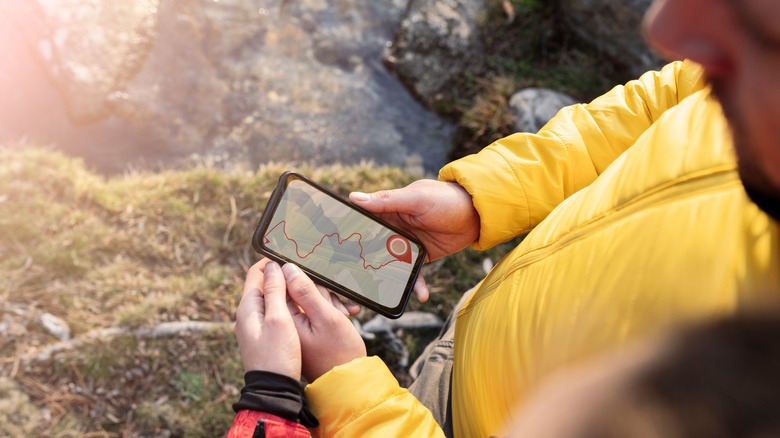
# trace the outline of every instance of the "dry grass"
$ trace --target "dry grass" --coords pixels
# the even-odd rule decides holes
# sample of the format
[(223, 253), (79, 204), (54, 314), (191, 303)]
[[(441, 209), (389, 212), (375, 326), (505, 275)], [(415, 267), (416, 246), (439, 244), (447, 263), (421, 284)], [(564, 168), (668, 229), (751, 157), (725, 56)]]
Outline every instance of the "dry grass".
[[(288, 167), (272, 163), (254, 172), (218, 170), (207, 168), (156, 173), (134, 173), (108, 180), (87, 170), (80, 161), (48, 149), (13, 147), (0, 150), (0, 353), (0, 436), (104, 437), (133, 436), (220, 436), (227, 430), (233, 415), (231, 408), (241, 385), (242, 370), (231, 330), (219, 330), (162, 338), (140, 338), (126, 334), (103, 338), (91, 336), (97, 331), (120, 327), (133, 330), (171, 321), (201, 321), (231, 324), (246, 270), (258, 257), (250, 248), (250, 236), (279, 175)], [(433, 293), (430, 304), (411, 303), (410, 308), (446, 315), (457, 296), (481, 278), (483, 254), (467, 251), (427, 267), (425, 273)], [(365, 191), (402, 186), (419, 177), (397, 168), (364, 166), (315, 168), (301, 165), (297, 169), (342, 193), (358, 188)], [(35, 359), (36, 354), (60, 341), (44, 330), (40, 317), (47, 312), (65, 321), (81, 344)], [(404, 340), (414, 353), (426, 343), (420, 334), (405, 333)], [(372, 317), (365, 309), (359, 319)], [(495, 260), (502, 250), (491, 253)]]

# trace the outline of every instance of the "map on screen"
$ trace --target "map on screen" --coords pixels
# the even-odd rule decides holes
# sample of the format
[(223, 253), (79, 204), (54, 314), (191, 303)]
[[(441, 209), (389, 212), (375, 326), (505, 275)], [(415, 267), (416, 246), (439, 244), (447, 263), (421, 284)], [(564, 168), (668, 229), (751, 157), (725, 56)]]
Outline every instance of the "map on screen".
[(301, 180), (291, 180), (288, 185), (269, 224), (264, 239), (265, 246), (301, 266), (306, 267), (385, 307), (393, 308), (399, 305), (420, 251), (418, 246), (396, 232), (377, 223)]

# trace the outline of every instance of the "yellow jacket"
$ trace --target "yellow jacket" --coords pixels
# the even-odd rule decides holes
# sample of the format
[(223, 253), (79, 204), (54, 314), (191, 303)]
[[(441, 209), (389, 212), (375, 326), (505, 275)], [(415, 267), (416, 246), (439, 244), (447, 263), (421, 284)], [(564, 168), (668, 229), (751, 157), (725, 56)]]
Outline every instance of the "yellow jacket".
[[(456, 161), (441, 170), (439, 179), (457, 182), (471, 194), (481, 219), (481, 233), (475, 248), (486, 248), (529, 232), (521, 244), (496, 265), (457, 317), (453, 377), (453, 418), (456, 437), (483, 437), (499, 434), (509, 416), (546, 375), (581, 360), (682, 321), (728, 313), (778, 300), (780, 293), (780, 229), (746, 197), (738, 177), (728, 128), (719, 106), (702, 80), (700, 67), (688, 62), (677, 62), (614, 89), (589, 104), (566, 107), (537, 134), (516, 134), (500, 140), (476, 154)], [(428, 412), (394, 381), (376, 358), (359, 359), (324, 375), (306, 389), (320, 423), (321, 435), (362, 436), (433, 436), (440, 433)]]

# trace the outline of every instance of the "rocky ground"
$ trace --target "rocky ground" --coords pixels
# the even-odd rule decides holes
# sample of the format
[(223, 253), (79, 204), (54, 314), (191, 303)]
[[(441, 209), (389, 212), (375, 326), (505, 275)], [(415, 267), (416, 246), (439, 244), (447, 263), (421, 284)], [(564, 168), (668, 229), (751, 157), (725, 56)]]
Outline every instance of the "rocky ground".
[(129, 166), (149, 168), (192, 165), (193, 160), (229, 167), (240, 163), (252, 168), (272, 160), (354, 164), (364, 160), (434, 172), (446, 161), (474, 151), (519, 127), (509, 109), (510, 96), (527, 87), (541, 87), (568, 95), (573, 101), (584, 101), (660, 62), (642, 43), (638, 23), (650, 0), (624, 2), (568, 0), (382, 0), (376, 1), (192, 0), (113, 2), (102, 0), (0, 0), (0, 49), (11, 60), (0, 75), (0, 142), (29, 138), (85, 158), (103, 172), (122, 172)]

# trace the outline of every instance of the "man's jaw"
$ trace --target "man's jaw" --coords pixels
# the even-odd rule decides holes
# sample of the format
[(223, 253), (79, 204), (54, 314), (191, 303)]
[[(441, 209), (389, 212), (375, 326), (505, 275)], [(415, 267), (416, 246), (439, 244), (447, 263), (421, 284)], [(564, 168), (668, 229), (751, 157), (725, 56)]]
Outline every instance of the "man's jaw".
[(763, 211), (772, 217), (775, 221), (780, 221), (780, 189), (775, 188), (757, 161), (756, 152), (746, 132), (735, 103), (730, 97), (729, 88), (725, 79), (717, 77), (706, 77), (705, 79), (711, 86), (713, 96), (718, 100), (729, 125), (738, 162), (739, 175), (746, 192), (751, 200)]

